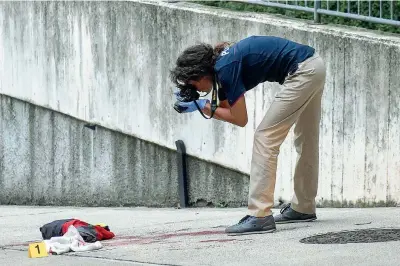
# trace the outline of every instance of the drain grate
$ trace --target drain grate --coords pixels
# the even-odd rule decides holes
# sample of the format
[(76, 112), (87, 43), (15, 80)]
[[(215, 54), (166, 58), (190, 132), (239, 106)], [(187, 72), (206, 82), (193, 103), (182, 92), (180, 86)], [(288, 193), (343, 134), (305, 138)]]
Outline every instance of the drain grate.
[(347, 231), (333, 232), (311, 236), (300, 240), (301, 243), (310, 244), (335, 244), (358, 243), (370, 243), (379, 242), (400, 241), (400, 229), (359, 229), (361, 230)]

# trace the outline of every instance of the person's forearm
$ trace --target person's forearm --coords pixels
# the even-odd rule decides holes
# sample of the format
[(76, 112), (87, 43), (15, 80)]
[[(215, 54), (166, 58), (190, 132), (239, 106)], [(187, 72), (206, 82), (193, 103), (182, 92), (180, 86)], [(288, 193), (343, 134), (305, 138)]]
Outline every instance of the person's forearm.
[[(217, 108), (215, 111), (213, 118), (215, 118), (219, 120), (222, 120), (233, 124), (235, 125), (242, 126), (244, 125), (240, 125), (234, 116), (233, 117), (229, 108), (217, 107)], [(207, 115), (210, 116), (211, 114), (211, 107), (210, 103), (207, 103), (202, 111)]]

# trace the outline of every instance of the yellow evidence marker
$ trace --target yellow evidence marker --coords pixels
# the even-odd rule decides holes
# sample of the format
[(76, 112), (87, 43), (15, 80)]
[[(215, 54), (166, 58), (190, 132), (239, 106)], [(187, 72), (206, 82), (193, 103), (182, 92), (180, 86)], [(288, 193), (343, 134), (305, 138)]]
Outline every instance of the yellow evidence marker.
[(37, 258), (44, 257), (48, 256), (48, 255), (45, 244), (44, 242), (37, 242), (39, 243), (35, 243), (29, 244), (28, 253), (28, 257), (31, 258)]

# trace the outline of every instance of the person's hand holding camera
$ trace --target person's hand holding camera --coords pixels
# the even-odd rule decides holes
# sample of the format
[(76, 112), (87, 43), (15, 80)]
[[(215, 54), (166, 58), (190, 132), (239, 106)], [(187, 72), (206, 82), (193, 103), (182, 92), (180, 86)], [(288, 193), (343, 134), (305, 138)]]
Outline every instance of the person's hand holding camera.
[[(182, 111), (182, 113), (187, 113), (192, 112), (197, 110), (197, 108), (195, 102), (196, 101), (186, 102), (179, 101), (178, 104)], [(198, 99), (200, 100), (196, 100), (197, 104), (198, 104), (200, 109), (203, 110), (206, 104), (210, 102), (208, 99)]]
[[(187, 113), (192, 112), (197, 110), (197, 108), (194, 100), (190, 101), (185, 100), (185, 98), (181, 96), (179, 91), (177, 91), (173, 93), (176, 97), (177, 101), (175, 104), (176, 105), (179, 107), (181, 113)], [(210, 102), (208, 99), (198, 99), (196, 101), (199, 106), (200, 109), (203, 110), (206, 104)]]

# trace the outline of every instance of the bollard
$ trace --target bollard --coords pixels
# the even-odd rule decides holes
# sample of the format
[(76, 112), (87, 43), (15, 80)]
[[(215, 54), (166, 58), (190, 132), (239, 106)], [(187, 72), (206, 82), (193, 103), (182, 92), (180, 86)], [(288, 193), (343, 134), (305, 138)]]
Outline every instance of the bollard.
[(180, 208), (186, 208), (188, 204), (187, 180), (186, 156), (186, 152), (184, 143), (182, 140), (178, 140), (175, 142), (177, 149), (178, 155), (177, 159), (178, 167), (178, 184), (179, 188)]

